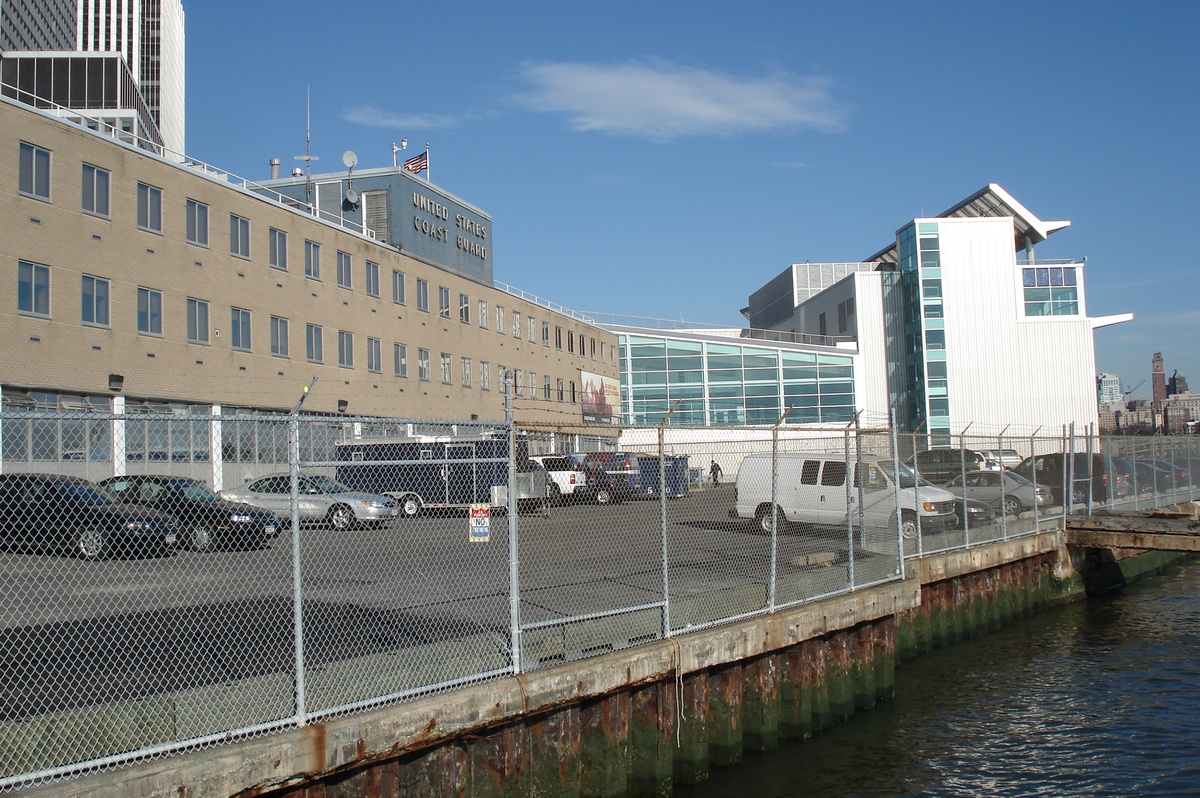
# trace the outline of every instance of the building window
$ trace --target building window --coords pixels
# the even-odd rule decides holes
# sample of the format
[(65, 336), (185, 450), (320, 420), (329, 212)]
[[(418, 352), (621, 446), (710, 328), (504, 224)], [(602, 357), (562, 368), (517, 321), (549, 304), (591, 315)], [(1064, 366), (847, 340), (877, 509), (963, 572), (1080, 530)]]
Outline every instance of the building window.
[(187, 304), (187, 338), (190, 343), (208, 345), (210, 341), (209, 330), (209, 302), (188, 297)]
[(543, 346), (549, 347), (550, 343), (550, 326), (549, 322), (543, 321), (541, 324), (541, 341)]
[(461, 323), (468, 324), (470, 323), (470, 300), (468, 295), (460, 293), (459, 302), (459, 319)]
[(568, 350), (568, 354), (574, 354), (574, 335), (568, 331), (566, 335)]
[(196, 245), (208, 247), (208, 205), (189, 198), (186, 205), (186, 233), (188, 242)]
[(285, 270), (288, 268), (287, 257), (287, 232), (270, 227), (269, 232), (269, 256), (270, 266), (278, 269)]
[(557, 401), (561, 403), (564, 401), (564, 381), (562, 378), (558, 378), (556, 382)]
[(581, 358), (586, 356), (586, 338), (584, 334), (580, 333), (578, 337), (578, 353)]
[(572, 380), (569, 384), (570, 403), (574, 405), (577, 401), (576, 382)]
[(137, 191), (137, 222), (139, 229), (161, 234), (162, 230), (162, 192), (159, 188), (138, 182)]
[(109, 297), (110, 285), (109, 280), (87, 275), (82, 275), (82, 308), (81, 320), (84, 325), (109, 327)]
[(230, 218), (230, 253), (238, 258), (250, 259), (250, 220), (231, 213)]
[(308, 324), (306, 327), (306, 358), (308, 362), (317, 363), (323, 363), (323, 331), (322, 327), (316, 325)]
[(406, 300), (405, 273), (394, 270), (392, 272), (392, 301), (397, 304), (404, 305)]
[(594, 361), (597, 359), (597, 343), (595, 338), (589, 338), (589, 349), (590, 359)]
[(536, 400), (539, 394), (538, 387), (538, 377), (537, 373), (532, 371), (528, 373), (528, 381), (530, 398)]
[(465, 387), (471, 387), (473, 375), (472, 370), (472, 359), (464, 357), (460, 359), (462, 385)]
[(523, 396), (523, 371), (519, 369), (514, 369), (513, 375), (514, 383), (514, 396)]
[(381, 356), (381, 343), (380, 339), (367, 337), (367, 371), (381, 374), (382, 369)]
[(107, 170), (84, 163), (82, 167), (82, 210), (86, 213), (108, 218), (110, 214), (109, 204), (110, 190), (110, 174)]
[(818, 317), (818, 329), (819, 335), (823, 336), (827, 335), (827, 330), (826, 313), (820, 313)]
[(394, 361), (394, 373), (396, 377), (407, 378), (407, 345), (399, 343), (394, 343), (393, 351)]
[(488, 329), (488, 303), (484, 300), (479, 300), (478, 305), (478, 310), (479, 324), (482, 329)]
[(251, 311), (232, 306), (231, 311), (231, 347), (236, 350), (243, 351), (251, 351), (252, 347), (251, 332)]
[(481, 361), (480, 366), (480, 382), (481, 390), (490, 390), (491, 384), (491, 363), (486, 361)]
[(139, 333), (162, 336), (162, 291), (139, 287), (137, 305), (137, 328)]
[(417, 307), (418, 311), (429, 312), (429, 304), (428, 281), (419, 278), (416, 280), (417, 296)]
[(555, 326), (555, 348), (560, 351), (562, 350), (562, 328), (559, 326)]
[(339, 287), (350, 289), (352, 288), (352, 259), (350, 254), (342, 251), (337, 251), (336, 256), (336, 280)]
[(439, 286), (438, 292), (439, 302), (439, 315), (444, 318), (450, 318), (450, 292), (448, 288)]
[(513, 310), (512, 315), (512, 334), (514, 338), (519, 339), (521, 338), (521, 317), (519, 312)]
[(1037, 267), (1022, 269), (1022, 276), (1025, 311), (1025, 316), (1046, 316), (1079, 315), (1079, 298), (1076, 271), (1075, 267)]
[(19, 160), (19, 190), (21, 194), (48, 201), (50, 197), (50, 151), (21, 141)]
[(418, 348), (418, 377), (420, 381), (426, 382), (430, 381), (430, 353), (428, 349)]
[(365, 290), (368, 296), (376, 297), (380, 297), (379, 272), (379, 264), (369, 261), (365, 261)]
[(543, 377), (543, 398), (548, 401), (552, 399), (552, 392), (551, 377), (547, 375)]
[(304, 241), (304, 276), (317, 280), (321, 280), (321, 245), (314, 241)]
[(49, 301), (50, 297), (49, 286), (50, 275), (48, 266), (20, 261), (18, 271), (18, 309), (20, 313), (48, 318), (50, 316)]
[(504, 306), (496, 305), (496, 333), (503, 334), (505, 330), (506, 318)]
[(348, 331), (338, 331), (338, 363), (340, 367), (347, 368), (353, 368), (354, 361), (353, 354), (353, 333)]
[(440, 360), (441, 382), (449, 385), (452, 381), (452, 356), (448, 353), (440, 353)]
[(289, 357), (289, 323), (286, 318), (270, 316), (270, 335), (271, 355), (281, 357)]
[(537, 329), (538, 329), (536, 320), (532, 317), (527, 317), (528, 323), (528, 336), (527, 340), (532, 343), (535, 343), (537, 339)]

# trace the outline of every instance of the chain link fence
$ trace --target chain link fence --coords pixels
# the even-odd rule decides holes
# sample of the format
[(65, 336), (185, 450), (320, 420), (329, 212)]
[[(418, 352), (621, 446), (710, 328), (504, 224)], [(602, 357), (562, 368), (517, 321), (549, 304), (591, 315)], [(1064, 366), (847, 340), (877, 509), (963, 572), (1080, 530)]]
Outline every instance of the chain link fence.
[(1059, 528), (1067, 512), (1144, 508), (1195, 498), (1200, 438), (1100, 438), (1068, 428), (1049, 436), (969, 435), (936, 446), (920, 435), (853, 423), (837, 428), (633, 428), (592, 451), (564, 451), (518, 426), (291, 414), (266, 415), (142, 406), (138, 412), (111, 412), (111, 406), (35, 407), (6, 404), (0, 414), (0, 574), (6, 599), (0, 617), (0, 790), (267, 732), (329, 716), (631, 646), (900, 578), (904, 559)]

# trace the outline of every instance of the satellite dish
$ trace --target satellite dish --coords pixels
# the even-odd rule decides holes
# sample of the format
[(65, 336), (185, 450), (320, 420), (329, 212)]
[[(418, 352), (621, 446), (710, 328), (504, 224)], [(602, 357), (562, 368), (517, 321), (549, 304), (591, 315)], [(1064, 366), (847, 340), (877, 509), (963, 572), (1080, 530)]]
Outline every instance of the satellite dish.
[(346, 151), (342, 157), (343, 164), (349, 169), (353, 169), (357, 165), (358, 161), (357, 155), (352, 151)]
[(357, 206), (359, 199), (359, 194), (356, 190), (351, 188), (346, 191), (345, 198), (348, 203), (353, 206)]

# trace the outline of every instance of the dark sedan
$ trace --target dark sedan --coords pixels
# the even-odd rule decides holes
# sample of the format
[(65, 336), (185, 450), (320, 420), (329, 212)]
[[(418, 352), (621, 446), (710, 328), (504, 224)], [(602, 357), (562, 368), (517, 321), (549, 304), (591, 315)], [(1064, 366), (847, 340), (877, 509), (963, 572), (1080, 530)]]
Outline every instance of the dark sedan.
[(188, 478), (168, 476), (137, 475), (108, 478), (97, 484), (118, 501), (131, 501), (173, 515), (179, 523), (183, 544), (194, 551), (205, 552), (217, 548), (258, 548), (277, 534), (276, 518), (272, 513), (246, 504), (224, 500), (198, 481)]
[(6, 546), (43, 551), (59, 551), (73, 554), (85, 560), (101, 560), (123, 550), (133, 550), (161, 555), (174, 547), (177, 535), (176, 520), (171, 516), (147, 507), (117, 503), (96, 486), (85, 480), (65, 476), (44, 474), (0, 474), (0, 538)]

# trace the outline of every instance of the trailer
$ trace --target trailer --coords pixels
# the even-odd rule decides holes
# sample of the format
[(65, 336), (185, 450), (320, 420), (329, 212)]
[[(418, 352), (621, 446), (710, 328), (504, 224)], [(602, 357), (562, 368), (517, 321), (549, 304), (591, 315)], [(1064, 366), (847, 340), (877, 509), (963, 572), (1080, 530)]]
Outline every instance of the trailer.
[(663, 463), (665, 467), (665, 482), (659, 478), (660, 461), (657, 455), (638, 453), (636, 457), (637, 465), (635, 478), (631, 480), (632, 496), (646, 498), (655, 498), (659, 496), (660, 486), (665, 484), (665, 493), (668, 498), (682, 498), (689, 495), (689, 464), (687, 455), (665, 455)]
[[(446, 438), (358, 439), (335, 444), (336, 480), (354, 489), (394, 497), (400, 504), (402, 516), (414, 517), (426, 509), (468, 509), (474, 504), (486, 504), (498, 509), (508, 506), (508, 443), (506, 437), (483, 436), (467, 438)], [(522, 435), (516, 443), (516, 499), (523, 505), (541, 505), (546, 499), (545, 470), (529, 459), (527, 442)]]

